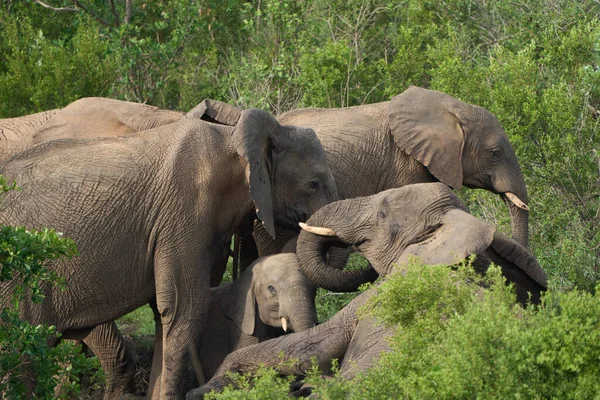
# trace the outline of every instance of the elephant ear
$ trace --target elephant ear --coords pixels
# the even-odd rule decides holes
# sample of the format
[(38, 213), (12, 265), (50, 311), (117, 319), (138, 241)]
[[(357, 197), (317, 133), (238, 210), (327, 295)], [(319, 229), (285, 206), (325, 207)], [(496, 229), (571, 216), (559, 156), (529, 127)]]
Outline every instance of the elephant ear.
[(262, 221), (263, 225), (274, 240), (275, 238), (272, 192), (272, 179), (273, 157), (272, 152), (277, 135), (283, 135), (284, 131), (281, 125), (267, 112), (257, 109), (250, 109), (241, 112), (240, 118), (232, 135), (233, 143), (239, 155), (247, 161), (249, 166), (249, 178), (250, 194), (255, 204), (257, 217)]
[(531, 252), (515, 240), (499, 232), (495, 232), (491, 246), (486, 250), (485, 254), (489, 257), (491, 261), (501, 267), (503, 274), (508, 282), (512, 282), (516, 289), (518, 301), (523, 304), (527, 303), (530, 293), (532, 303), (539, 303), (541, 293), (547, 289), (547, 281), (545, 273)]
[(185, 118), (195, 118), (204, 120), (210, 122), (226, 125), (235, 126), (240, 118), (241, 110), (238, 108), (229, 104), (219, 101), (210, 99), (206, 99), (186, 114)]
[(254, 294), (252, 278), (253, 277), (252, 266), (251, 266), (243, 272), (239, 278), (232, 283), (229, 291), (226, 296), (222, 296), (220, 300), (220, 305), (223, 312), (226, 316), (232, 320), (241, 331), (248, 335), (252, 335), (255, 329), (256, 307), (256, 302)]
[(464, 124), (460, 117), (461, 109), (473, 107), (444, 93), (411, 86), (401, 94), (394, 97), (389, 104), (389, 123), (391, 132), (398, 147), (406, 153), (427, 167), (431, 174), (440, 181), (455, 189), (460, 189), (463, 179), (462, 156), (465, 140)]
[(416, 256), (422, 259), (423, 263), (430, 265), (440, 264), (453, 265), (465, 259), (470, 255), (485, 251), (491, 244), (494, 236), (495, 228), (481, 221), (464, 211), (454, 208), (445, 215), (440, 226), (435, 231), (430, 239), (409, 245), (402, 253), (396, 262), (400, 265), (407, 263), (410, 256)]

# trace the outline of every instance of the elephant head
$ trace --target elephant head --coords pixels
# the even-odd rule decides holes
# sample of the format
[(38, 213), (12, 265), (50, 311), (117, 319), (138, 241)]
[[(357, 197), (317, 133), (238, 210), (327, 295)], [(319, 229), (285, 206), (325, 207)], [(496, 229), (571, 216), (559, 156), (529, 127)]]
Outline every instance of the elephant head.
[(311, 217), (298, 239), (297, 253), (302, 269), (315, 284), (330, 290), (343, 291), (354, 290), (364, 279), (365, 271), (343, 271), (328, 267), (322, 255), (333, 245), (352, 245), (369, 260), (375, 270), (381, 275), (387, 275), (395, 266), (407, 262), (410, 256), (418, 256), (427, 264), (453, 264), (464, 259), (472, 253), (487, 257), (501, 266), (507, 279), (515, 284), (520, 301), (527, 301), (527, 291), (531, 292), (534, 300), (539, 299), (539, 295), (547, 286), (545, 274), (530, 252), (516, 241), (496, 232), (494, 228), (470, 215), (464, 206), (448, 187), (441, 183), (427, 183), (406, 186), (398, 189), (391, 189), (372, 196), (338, 201), (324, 207)]
[(322, 146), (312, 129), (290, 126), (282, 126), (267, 112), (255, 108), (241, 112), (232, 136), (233, 143), (238, 153), (246, 162), (250, 193), (255, 205), (256, 214), (271, 237), (275, 240), (275, 225), (282, 228), (297, 230), (297, 223), (305, 220), (322, 206), (336, 199), (337, 192), (334, 180), (329, 170)]
[(427, 167), (431, 174), (440, 181), (457, 190), (463, 185), (472, 188), (483, 188), (501, 196), (509, 208), (513, 237), (524, 246), (528, 248), (528, 200), (525, 182), (516, 156), (506, 134), (495, 115), (483, 108), (462, 102), (444, 93), (411, 86), (403, 93), (393, 98), (389, 104), (389, 121), (391, 132), (398, 147)]
[(317, 319), (315, 304), (315, 287), (301, 271), (296, 255), (292, 253), (286, 253), (260, 258), (241, 274), (240, 278), (231, 284), (235, 287), (234, 299), (224, 297), (221, 302), (221, 307), (226, 315), (233, 320), (240, 329), (247, 335), (253, 335), (257, 316), (263, 324), (289, 331), (299, 332), (315, 326)]

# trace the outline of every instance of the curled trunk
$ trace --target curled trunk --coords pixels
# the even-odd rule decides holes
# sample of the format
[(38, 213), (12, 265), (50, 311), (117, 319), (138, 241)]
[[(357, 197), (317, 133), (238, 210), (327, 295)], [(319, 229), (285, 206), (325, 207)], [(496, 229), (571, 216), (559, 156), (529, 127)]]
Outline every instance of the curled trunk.
[(365, 269), (353, 271), (347, 271), (335, 268), (328, 264), (327, 253), (333, 247), (346, 247), (361, 243), (366, 240), (365, 230), (369, 223), (371, 205), (367, 198), (352, 199), (340, 201), (322, 208), (310, 218), (307, 224), (309, 225), (329, 228), (336, 232), (337, 236), (333, 237), (321, 236), (304, 231), (301, 232), (298, 239), (297, 252), (298, 259), (302, 270), (313, 283), (328, 290), (345, 292), (354, 291), (363, 283), (374, 281), (379, 274), (371, 267)]

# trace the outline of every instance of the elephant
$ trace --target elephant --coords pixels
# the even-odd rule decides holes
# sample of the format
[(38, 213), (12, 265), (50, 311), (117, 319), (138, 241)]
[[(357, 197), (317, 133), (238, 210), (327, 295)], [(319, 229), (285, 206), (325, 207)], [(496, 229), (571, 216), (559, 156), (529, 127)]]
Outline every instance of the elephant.
[[(50, 270), (65, 278), (68, 290), (44, 287), (45, 299), (42, 304), (22, 303), (21, 316), (32, 322), (55, 325), (65, 338), (83, 338), (95, 328), (121, 317), (155, 298), (162, 326), (157, 332), (155, 348), (162, 349), (161, 376), (160, 398), (179, 398), (186, 392), (183, 383), (186, 363), (201, 335), (208, 311), (209, 283), (214, 265), (222, 262), (224, 250), (245, 215), (254, 211), (269, 232), (275, 236), (275, 226), (292, 227), (337, 196), (335, 183), (326, 163), (324, 152), (316, 135), (311, 129), (281, 125), (266, 111), (252, 109), (241, 111), (234, 127), (200, 120), (197, 116), (204, 106), (200, 105), (176, 123), (115, 138), (85, 139), (59, 139), (37, 145), (0, 164), (0, 175), (17, 182), (21, 190), (7, 194), (0, 206), (0, 224), (12, 226), (25, 226), (31, 230), (51, 226), (76, 242), (80, 256), (47, 264)], [(2, 306), (15, 285), (12, 281), (0, 285)]]
[(64, 138), (81, 138), (114, 137), (149, 129), (175, 122), (183, 117), (184, 112), (165, 110), (143, 104), (98, 97), (90, 97), (77, 100), (62, 109), (55, 109), (21, 117), (0, 120), (0, 160), (5, 160), (17, 153), (37, 144), (52, 140)]
[[(412, 86), (387, 102), (337, 109), (303, 109), (293, 110), (276, 117), (280, 123), (309, 127), (315, 131), (325, 149), (327, 160), (336, 183), (340, 199), (372, 195), (388, 189), (403, 187), (409, 184), (441, 181), (453, 189), (460, 189), (463, 185), (469, 188), (481, 188), (501, 195), (509, 208), (513, 238), (528, 248), (528, 199), (526, 185), (514, 150), (496, 116), (484, 108), (468, 104), (441, 92)], [(252, 260), (257, 257), (277, 253), (283, 244), (298, 234), (299, 230), (278, 232), (278, 240), (274, 242), (258, 223), (253, 233), (257, 249), (254, 254), (240, 256), (244, 260)], [(252, 249), (252, 243), (241, 246)]]
[[(200, 341), (197, 346), (203, 381), (212, 377), (219, 366), (228, 354), (238, 349), (280, 336), (286, 332), (300, 332), (316, 325), (317, 319), (315, 303), (315, 287), (300, 270), (296, 255), (292, 253), (286, 253), (260, 258), (241, 274), (236, 281), (223, 284), (210, 290), (209, 316)], [(133, 397), (133, 377), (135, 369), (130, 356), (125, 357), (125, 345), (115, 325), (115, 335), (96, 343), (105, 352), (100, 352), (105, 358), (99, 357), (107, 378), (104, 398)], [(151, 376), (149, 393), (157, 390), (157, 383), (159, 376)]]
[[(448, 186), (442, 183), (422, 183), (384, 191), (375, 195), (337, 201), (321, 208), (303, 226), (297, 244), (297, 254), (301, 268), (313, 283), (330, 290), (340, 290), (360, 273), (333, 268), (323, 263), (327, 248), (336, 245), (354, 245), (380, 275), (385, 276), (408, 262), (411, 257), (419, 257), (426, 264), (441, 264), (452, 265), (467, 258), (471, 254), (478, 255), (473, 267), (479, 272), (484, 272), (492, 261), (500, 266), (507, 281), (515, 285), (518, 301), (523, 304), (528, 302), (539, 303), (541, 293), (548, 288), (545, 273), (530, 251), (515, 240), (497, 231), (491, 226), (473, 217)], [(282, 375), (305, 375), (314, 357), (322, 370), (327, 371), (333, 358), (341, 359), (341, 376), (350, 379), (358, 372), (369, 368), (381, 353), (390, 350), (386, 340), (393, 332), (393, 328), (387, 328), (377, 323), (372, 317), (359, 319), (355, 311), (377, 291), (377, 286), (361, 294), (328, 321), (309, 330), (274, 339), (230, 353), (213, 378), (205, 386), (188, 392), (187, 399), (195, 399), (214, 389), (218, 390), (230, 383), (226, 371), (253, 372), (259, 365), (276, 366)], [(290, 360), (297, 360), (289, 364), (283, 363)]]

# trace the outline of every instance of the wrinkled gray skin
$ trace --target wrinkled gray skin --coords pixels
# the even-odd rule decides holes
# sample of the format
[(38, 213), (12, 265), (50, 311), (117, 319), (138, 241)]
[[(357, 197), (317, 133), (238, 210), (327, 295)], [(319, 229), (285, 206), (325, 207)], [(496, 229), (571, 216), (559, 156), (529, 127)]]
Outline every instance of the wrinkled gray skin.
[(0, 160), (4, 160), (39, 143), (62, 138), (81, 138), (114, 137), (120, 136), (134, 132), (151, 129), (178, 121), (185, 114), (181, 112), (160, 109), (152, 106), (130, 102), (96, 97), (78, 99), (62, 109), (56, 109), (44, 112), (16, 118), (0, 119)]
[[(157, 332), (155, 348), (162, 348), (160, 398), (180, 398), (186, 389), (182, 385), (186, 363), (200, 337), (209, 307), (209, 283), (213, 266), (222, 262), (227, 243), (245, 215), (255, 210), (269, 232), (274, 233), (274, 225), (293, 226), (336, 196), (335, 184), (327, 166), (321, 145), (312, 130), (279, 125), (267, 112), (253, 109), (241, 112), (235, 128), (202, 121), (193, 113), (173, 124), (116, 138), (83, 140), (63, 139), (41, 144), (15, 156), (0, 166), (0, 174), (17, 183), (23, 190), (9, 193), (1, 204), (0, 224), (13, 226), (22, 225), (31, 228), (53, 227), (76, 242), (81, 255), (71, 260), (51, 263), (49, 267), (67, 280), (67, 291), (52, 287), (44, 288), (46, 298), (41, 305), (22, 303), (21, 316), (32, 322), (56, 325), (66, 338), (84, 338), (96, 326), (111, 322), (155, 298), (162, 326)], [(1, 304), (5, 303), (14, 282), (0, 285)]]
[[(409, 184), (440, 181), (455, 189), (463, 187), (481, 188), (501, 195), (509, 208), (513, 237), (528, 248), (528, 211), (516, 206), (506, 198), (505, 192), (511, 192), (526, 204), (528, 199), (525, 183), (515, 152), (495, 115), (483, 108), (465, 103), (443, 93), (412, 86), (388, 102), (337, 109), (299, 109), (282, 114), (277, 118), (281, 123), (309, 127), (315, 131), (323, 146), (341, 199), (372, 195), (388, 189), (402, 187)], [(259, 227), (255, 227), (254, 236), (260, 256), (277, 253), (285, 242), (299, 232), (295, 231), (278, 232), (278, 240), (274, 241)], [(242, 259), (254, 259), (242, 255)]]
[[(287, 331), (301, 332), (316, 325), (317, 319), (315, 304), (315, 287), (301, 271), (295, 254), (280, 254), (259, 259), (241, 274), (238, 280), (224, 284), (217, 288), (211, 288), (210, 295), (209, 317), (197, 349), (203, 377), (200, 381), (211, 378), (226, 356), (233, 351), (283, 335), (282, 319), (285, 318)], [(131, 359), (121, 360), (112, 357), (125, 347), (122, 340), (109, 342), (114, 346), (105, 359), (100, 359), (108, 382), (112, 383), (105, 391), (105, 399), (124, 398), (135, 398), (133, 380), (135, 369)], [(160, 389), (159, 374), (151, 377), (148, 395)], [(122, 364), (123, 360), (131, 364), (126, 366)]]
[[(536, 303), (547, 286), (545, 274), (529, 250), (513, 239), (498, 232), (492, 227), (467, 213), (466, 209), (448, 187), (440, 183), (410, 185), (399, 189), (393, 189), (371, 196), (339, 201), (323, 207), (309, 219), (307, 229), (324, 228), (319, 235), (303, 231), (298, 238), (297, 253), (301, 267), (313, 282), (331, 290), (340, 290), (338, 283), (345, 284), (352, 273), (329, 267), (323, 262), (324, 251), (333, 244), (353, 245), (368, 259), (379, 274), (385, 276), (398, 266), (405, 264), (411, 256), (418, 256), (427, 264), (454, 264), (473, 254), (479, 255), (474, 267), (482, 273), (492, 260), (500, 266), (507, 280), (516, 286), (518, 302), (527, 303), (531, 292), (531, 300)], [(271, 340), (234, 352), (227, 357), (213, 378), (204, 386), (189, 392), (187, 398), (199, 398), (210, 390), (219, 390), (230, 383), (226, 371), (253, 372), (261, 364), (277, 367), (282, 374), (304, 375), (311, 364), (311, 358), (315, 357), (321, 369), (328, 372), (332, 358), (342, 359), (341, 375), (350, 379), (358, 372), (370, 368), (381, 352), (389, 350), (385, 339), (393, 333), (393, 329), (379, 326), (370, 318), (358, 320), (356, 311), (377, 289), (372, 289), (360, 295), (328, 321), (306, 331)], [(282, 365), (279, 355), (283, 351), (286, 360), (299, 360), (289, 365)]]

